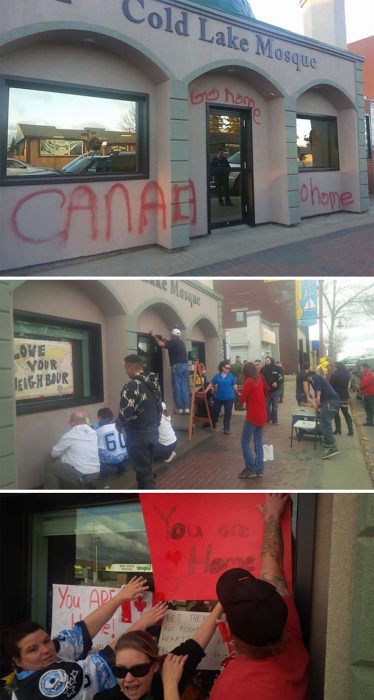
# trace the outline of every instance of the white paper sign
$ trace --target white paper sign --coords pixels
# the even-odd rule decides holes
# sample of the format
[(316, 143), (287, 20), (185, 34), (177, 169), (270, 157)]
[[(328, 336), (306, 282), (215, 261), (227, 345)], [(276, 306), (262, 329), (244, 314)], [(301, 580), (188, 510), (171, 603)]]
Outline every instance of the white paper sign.
[[(185, 611), (169, 611), (162, 624), (161, 633), (159, 641), (160, 653), (163, 654), (170, 651), (181, 643), (192, 637), (198, 628), (208, 616), (209, 613)], [(227, 647), (217, 629), (205, 651), (206, 655), (198, 667), (199, 669), (212, 670), (219, 669), (222, 661), (229, 655)]]
[[(57, 584), (53, 584), (52, 621), (51, 637), (57, 635), (60, 630), (72, 628), (76, 622), (84, 619), (90, 613), (112, 598), (118, 593), (119, 589), (115, 588)], [(103, 648), (126, 631), (139, 617), (141, 613), (151, 608), (153, 604), (153, 592), (144, 592), (141, 603), (130, 601), (122, 607), (120, 606), (110, 621), (104, 625), (93, 641), (93, 647), (98, 648)], [(123, 623), (122, 618), (129, 621)]]

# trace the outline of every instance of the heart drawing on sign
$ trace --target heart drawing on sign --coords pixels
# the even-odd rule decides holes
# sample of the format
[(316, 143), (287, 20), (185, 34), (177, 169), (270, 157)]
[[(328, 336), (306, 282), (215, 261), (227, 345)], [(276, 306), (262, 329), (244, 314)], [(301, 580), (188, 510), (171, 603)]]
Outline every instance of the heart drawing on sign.
[(178, 565), (182, 557), (182, 555), (180, 551), (171, 552), (169, 551), (167, 552), (166, 553), (166, 559), (170, 560), (176, 566)]

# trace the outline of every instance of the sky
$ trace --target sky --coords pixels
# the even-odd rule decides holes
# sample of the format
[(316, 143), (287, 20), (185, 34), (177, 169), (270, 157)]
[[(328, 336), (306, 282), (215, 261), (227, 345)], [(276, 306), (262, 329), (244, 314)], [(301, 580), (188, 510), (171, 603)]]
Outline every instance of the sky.
[[(299, 4), (299, 0), (249, 0), (251, 7), (256, 19), (293, 31), (300, 34), (304, 33), (303, 29), (302, 14)], [(374, 0), (345, 0), (346, 18), (347, 43), (353, 42), (374, 34)]]

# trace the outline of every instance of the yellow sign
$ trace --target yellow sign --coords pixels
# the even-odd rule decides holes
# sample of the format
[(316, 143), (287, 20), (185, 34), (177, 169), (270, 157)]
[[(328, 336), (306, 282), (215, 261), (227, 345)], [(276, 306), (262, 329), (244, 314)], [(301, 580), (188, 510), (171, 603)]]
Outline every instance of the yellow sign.
[(44, 340), (33, 338), (14, 338), (15, 391), (16, 399), (20, 400), (49, 397), (73, 394), (74, 388), (72, 360), (72, 344), (67, 341)]

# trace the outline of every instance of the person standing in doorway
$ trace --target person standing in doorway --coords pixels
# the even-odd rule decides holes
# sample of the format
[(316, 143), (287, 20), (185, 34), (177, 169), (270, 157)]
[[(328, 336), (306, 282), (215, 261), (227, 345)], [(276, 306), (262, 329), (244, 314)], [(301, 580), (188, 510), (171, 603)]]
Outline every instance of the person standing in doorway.
[(229, 162), (225, 156), (224, 152), (221, 148), (212, 160), (211, 165), (211, 171), (217, 191), (219, 204), (222, 206), (234, 206), (230, 199), (229, 186), (229, 175), (231, 167)]
[(130, 381), (124, 385), (121, 393), (120, 410), (116, 425), (119, 431), (124, 431), (126, 435), (126, 443), (129, 459), (136, 473), (138, 489), (155, 489), (155, 481), (152, 466), (158, 441), (158, 432), (162, 411), (161, 393), (158, 381), (157, 375), (153, 373), (145, 374), (141, 358), (137, 355), (127, 355), (125, 359), (125, 370)]
[(284, 397), (284, 382), (285, 370), (283, 364), (279, 359), (275, 364), (277, 369), (282, 376), (282, 382), (280, 383), (280, 387), (279, 404), (283, 403)]
[(186, 414), (190, 414), (189, 383), (189, 372), (187, 354), (185, 345), (181, 337), (181, 331), (177, 328), (173, 328), (170, 333), (170, 338), (168, 339), (158, 336), (151, 330), (149, 332), (157, 346), (168, 351), (171, 370), (171, 376), (173, 395), (177, 413)]

